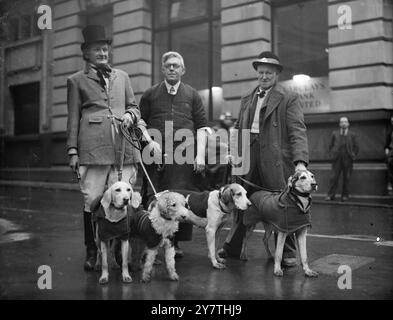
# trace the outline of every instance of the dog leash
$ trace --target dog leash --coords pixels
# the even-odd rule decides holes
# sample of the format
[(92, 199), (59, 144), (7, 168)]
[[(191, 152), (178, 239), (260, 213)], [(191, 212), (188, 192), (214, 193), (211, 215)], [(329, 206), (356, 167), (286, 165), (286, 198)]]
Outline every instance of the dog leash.
[(235, 176), (245, 183), (253, 187), (258, 189), (258, 190), (271, 192), (274, 193), (279, 193), (283, 191), (282, 189), (278, 190), (279, 189), (271, 189), (263, 187), (260, 186), (250, 181), (239, 176)]
[[(125, 150), (125, 142), (127, 141), (135, 148), (140, 151), (143, 151), (140, 143), (141, 135), (141, 130), (135, 126), (131, 126), (130, 128), (125, 128), (120, 125), (120, 130), (122, 137), (122, 145), (120, 159), (120, 164), (119, 168), (118, 177), (119, 181), (121, 181), (124, 162)], [(143, 163), (142, 158), (140, 164), (145, 175), (155, 195), (158, 194), (151, 180)], [(118, 121), (122, 122), (121, 118), (118, 117), (113, 114), (113, 118)]]

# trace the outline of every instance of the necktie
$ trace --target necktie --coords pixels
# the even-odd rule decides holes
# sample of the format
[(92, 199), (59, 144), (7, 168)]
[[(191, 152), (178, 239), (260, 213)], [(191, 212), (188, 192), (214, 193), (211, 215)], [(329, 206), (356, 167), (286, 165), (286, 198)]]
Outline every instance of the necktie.
[(94, 68), (97, 72), (97, 76), (98, 76), (100, 80), (100, 84), (104, 87), (106, 86), (106, 82), (104, 78), (109, 78), (112, 71), (112, 69), (107, 65), (101, 65), (97, 66), (94, 66)]
[(257, 93), (255, 94), (257, 94), (259, 98), (263, 98), (265, 96), (266, 92), (266, 91), (259, 89)]
[(175, 90), (173, 86), (171, 86), (169, 92), (171, 95), (175, 95)]

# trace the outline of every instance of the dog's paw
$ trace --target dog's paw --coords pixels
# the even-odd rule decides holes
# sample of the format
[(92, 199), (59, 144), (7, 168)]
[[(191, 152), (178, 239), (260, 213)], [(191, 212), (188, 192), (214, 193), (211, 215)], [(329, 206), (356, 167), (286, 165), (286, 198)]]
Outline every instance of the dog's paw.
[(248, 261), (248, 257), (247, 253), (243, 253), (243, 251), (240, 255), (240, 260), (244, 261)]
[(274, 271), (274, 275), (278, 277), (283, 277), (283, 273), (282, 269), (275, 269)]
[(131, 276), (127, 273), (123, 273), (122, 276), (122, 281), (125, 283), (131, 283), (132, 281), (132, 280)]
[(317, 277), (319, 276), (318, 272), (314, 271), (310, 269), (305, 271), (305, 276), (308, 277)]
[(103, 285), (108, 283), (109, 279), (109, 276), (108, 275), (104, 275), (102, 276), (101, 276), (99, 280), (99, 284)]
[(151, 275), (149, 274), (145, 274), (145, 272), (142, 276), (141, 281), (144, 283), (150, 282), (151, 278)]
[(169, 275), (170, 280), (174, 281), (178, 281), (179, 279), (179, 277), (177, 273), (175, 272), (174, 272), (170, 274)]
[(216, 270), (217, 269), (221, 270), (226, 268), (226, 265), (222, 263), (218, 262), (214, 262), (216, 263), (213, 263), (213, 266)]
[(226, 263), (226, 259), (222, 258), (217, 256), (216, 258), (219, 263), (224, 264)]

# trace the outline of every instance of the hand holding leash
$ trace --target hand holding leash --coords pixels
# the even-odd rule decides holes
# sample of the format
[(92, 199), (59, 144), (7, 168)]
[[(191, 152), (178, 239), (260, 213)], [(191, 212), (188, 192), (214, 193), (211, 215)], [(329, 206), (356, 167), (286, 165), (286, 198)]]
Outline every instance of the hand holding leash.
[(123, 128), (128, 128), (135, 123), (135, 118), (134, 114), (130, 113), (131, 112), (127, 112), (122, 116), (121, 120), (122, 122), (121, 124)]

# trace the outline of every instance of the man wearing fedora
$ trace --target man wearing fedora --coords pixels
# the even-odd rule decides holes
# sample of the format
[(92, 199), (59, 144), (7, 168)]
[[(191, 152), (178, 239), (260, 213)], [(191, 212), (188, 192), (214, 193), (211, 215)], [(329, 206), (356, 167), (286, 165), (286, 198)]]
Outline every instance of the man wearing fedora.
[[(295, 94), (287, 92), (277, 86), (278, 77), (283, 68), (277, 56), (271, 52), (266, 51), (262, 53), (251, 63), (256, 72), (258, 85), (242, 97), (238, 119), (235, 124), (235, 129), (239, 129), (238, 146), (241, 151), (241, 132), (246, 129), (250, 130), (250, 147), (244, 150), (249, 153), (250, 164), (248, 172), (244, 172), (243, 178), (255, 186), (240, 180), (248, 192), (248, 196), (257, 190), (256, 185), (268, 189), (279, 190), (285, 188), (289, 177), (296, 170), (305, 170), (308, 163), (308, 142), (302, 109)], [(230, 256), (239, 258), (245, 229), (242, 220), (242, 211), (234, 215), (232, 227), (222, 249), (218, 252), (221, 257)], [(296, 249), (293, 235), (287, 238), (284, 250), (283, 263), (288, 266), (296, 265)], [(247, 159), (244, 154), (241, 159)]]
[[(70, 76), (67, 80), (67, 97), (68, 111), (67, 134), (67, 152), (69, 156), (69, 165), (78, 175), (81, 191), (84, 197), (84, 240), (86, 248), (86, 260), (84, 266), (84, 270), (93, 270), (95, 263), (97, 249), (94, 240), (94, 229), (91, 218), (91, 206), (92, 201), (103, 194), (106, 185), (111, 186), (118, 178), (120, 157), (123, 153), (118, 133), (120, 129), (115, 117), (120, 118), (122, 127), (127, 128), (140, 120), (140, 113), (135, 100), (127, 72), (112, 68), (109, 64), (109, 55), (111, 40), (106, 37), (104, 27), (99, 25), (89, 25), (82, 30), (84, 41), (81, 47), (86, 64), (84, 69)], [(126, 142), (122, 175), (122, 180), (134, 184), (136, 180), (137, 164), (140, 158), (139, 152)]]

